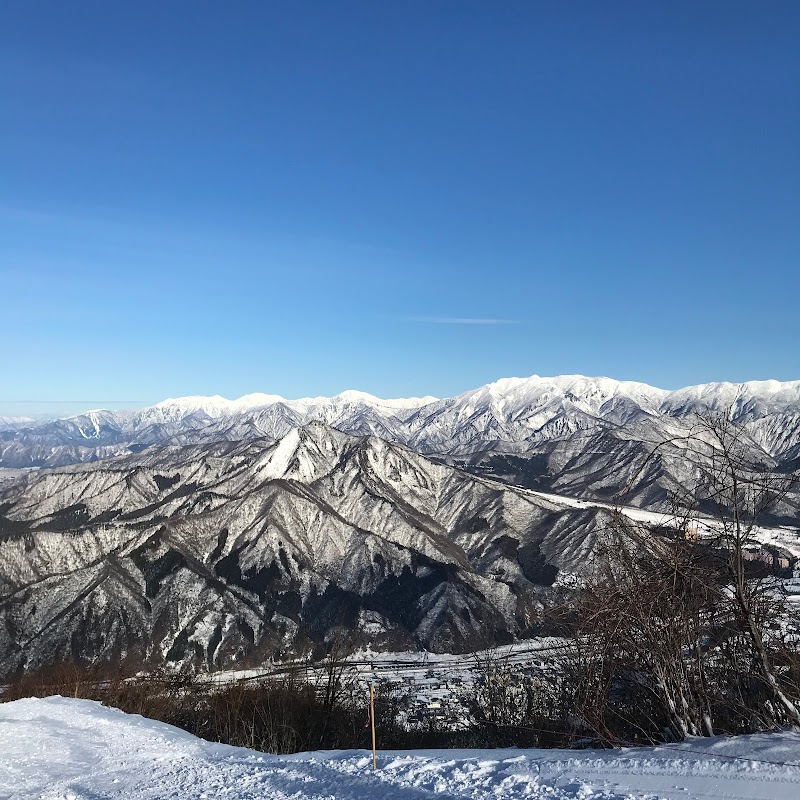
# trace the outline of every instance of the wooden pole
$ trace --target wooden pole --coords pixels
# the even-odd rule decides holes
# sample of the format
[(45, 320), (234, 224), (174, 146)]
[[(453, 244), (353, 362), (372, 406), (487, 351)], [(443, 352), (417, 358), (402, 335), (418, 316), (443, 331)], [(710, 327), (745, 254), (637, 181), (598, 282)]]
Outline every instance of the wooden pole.
[(376, 756), (376, 736), (375, 723), (374, 700), (374, 686), (371, 682), (370, 687), (370, 718), (371, 724), (372, 746), (372, 767), (373, 771), (377, 769)]

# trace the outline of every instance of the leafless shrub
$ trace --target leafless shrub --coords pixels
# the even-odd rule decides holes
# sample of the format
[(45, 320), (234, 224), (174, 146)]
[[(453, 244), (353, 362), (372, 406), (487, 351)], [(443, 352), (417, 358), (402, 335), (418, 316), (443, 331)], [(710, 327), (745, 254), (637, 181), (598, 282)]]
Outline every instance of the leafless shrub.
[[(726, 417), (698, 416), (693, 434), (683, 442), (696, 464), (696, 481), (673, 496), (675, 513), (667, 536), (658, 536), (618, 512), (601, 552), (596, 578), (580, 600), (578, 634), (575, 641), (577, 714), (597, 735), (610, 743), (761, 730), (787, 724), (800, 724), (797, 641), (785, 635), (792, 615), (776, 578), (754, 572), (745, 559), (745, 548), (753, 543), (761, 519), (786, 499), (794, 476), (776, 473), (767, 462), (753, 457), (754, 449), (744, 430)], [(712, 514), (711, 528), (696, 542), (696, 520), (700, 513)]]

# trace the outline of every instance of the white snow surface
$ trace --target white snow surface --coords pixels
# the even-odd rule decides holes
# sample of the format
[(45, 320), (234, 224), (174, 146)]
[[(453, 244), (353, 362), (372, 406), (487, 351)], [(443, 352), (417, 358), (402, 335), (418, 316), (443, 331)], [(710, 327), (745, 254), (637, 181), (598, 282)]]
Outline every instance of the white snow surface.
[[(677, 528), (681, 523), (691, 524), (695, 528), (699, 539), (706, 539), (718, 536), (723, 532), (720, 520), (695, 514), (690, 521), (669, 513), (649, 511), (635, 507), (601, 502), (593, 500), (573, 498), (568, 496), (525, 489), (518, 489), (529, 495), (569, 508), (595, 508), (610, 511), (618, 511), (631, 520), (653, 526)], [(800, 559), (800, 527), (774, 527), (754, 526), (749, 532), (750, 543), (773, 545), (787, 551), (792, 557)]]
[(721, 800), (794, 800), (800, 796), (800, 733), (788, 732), (731, 738), (697, 739), (679, 745), (617, 750), (452, 750), (378, 752), (378, 772), (372, 773), (367, 751), (316, 752), (281, 757), (204, 741), (174, 727), (111, 709), (90, 701), (53, 697), (45, 699), (26, 699), (0, 705), (0, 798), (11, 800), (115, 800), (176, 800), (180, 799), (273, 800), (359, 800), (389, 800), (533, 798), (588, 800), (619, 800), (641, 798), (717, 798)]

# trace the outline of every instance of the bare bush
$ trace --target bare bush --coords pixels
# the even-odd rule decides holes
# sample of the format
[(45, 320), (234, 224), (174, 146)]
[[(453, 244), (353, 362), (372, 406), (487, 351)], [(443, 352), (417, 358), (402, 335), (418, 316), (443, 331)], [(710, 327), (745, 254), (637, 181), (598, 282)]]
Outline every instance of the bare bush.
[[(779, 582), (772, 575), (755, 572), (745, 558), (745, 548), (754, 544), (759, 522), (786, 499), (794, 477), (775, 472), (767, 461), (755, 459), (746, 432), (727, 417), (699, 416), (693, 433), (684, 443), (696, 466), (696, 481), (672, 497), (675, 513), (667, 535), (658, 536), (618, 512), (600, 554), (595, 579), (580, 599), (578, 634), (572, 645), (582, 670), (576, 672), (576, 713), (600, 736), (611, 743), (762, 730), (788, 724), (800, 724), (797, 643), (786, 635), (792, 615)], [(704, 537), (696, 542), (696, 524), (701, 512), (712, 516)]]

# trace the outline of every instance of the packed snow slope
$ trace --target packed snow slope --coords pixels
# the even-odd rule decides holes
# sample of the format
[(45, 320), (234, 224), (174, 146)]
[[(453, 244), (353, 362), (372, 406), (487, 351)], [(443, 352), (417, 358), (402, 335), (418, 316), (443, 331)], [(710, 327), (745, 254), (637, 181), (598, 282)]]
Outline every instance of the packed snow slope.
[(714, 798), (718, 800), (795, 800), (800, 794), (800, 736), (796, 733), (765, 734), (728, 739), (697, 740), (676, 746), (598, 751), (533, 750), (411, 751), (378, 752), (378, 771), (372, 772), (366, 751), (318, 752), (279, 757), (204, 741), (169, 725), (126, 714), (89, 701), (54, 697), (20, 700), (0, 706), (0, 797), (9, 800), (197, 800), (201, 798), (235, 800), (363, 800), (433, 800), (519, 798), (558, 800), (608, 800)]
[(277, 443), (269, 439), (149, 449), (139, 454), (64, 468), (31, 471), (0, 487), (0, 673), (60, 659), (137, 657), (152, 661), (193, 661), (215, 667), (262, 661), (277, 650), (320, 645), (338, 624), (359, 630), (376, 648), (463, 652), (524, 637), (536, 619), (540, 598), (562, 571), (587, 562), (610, 518), (609, 510), (575, 507), (432, 461), (404, 446), (372, 436), (356, 437), (319, 423), (289, 430)]

